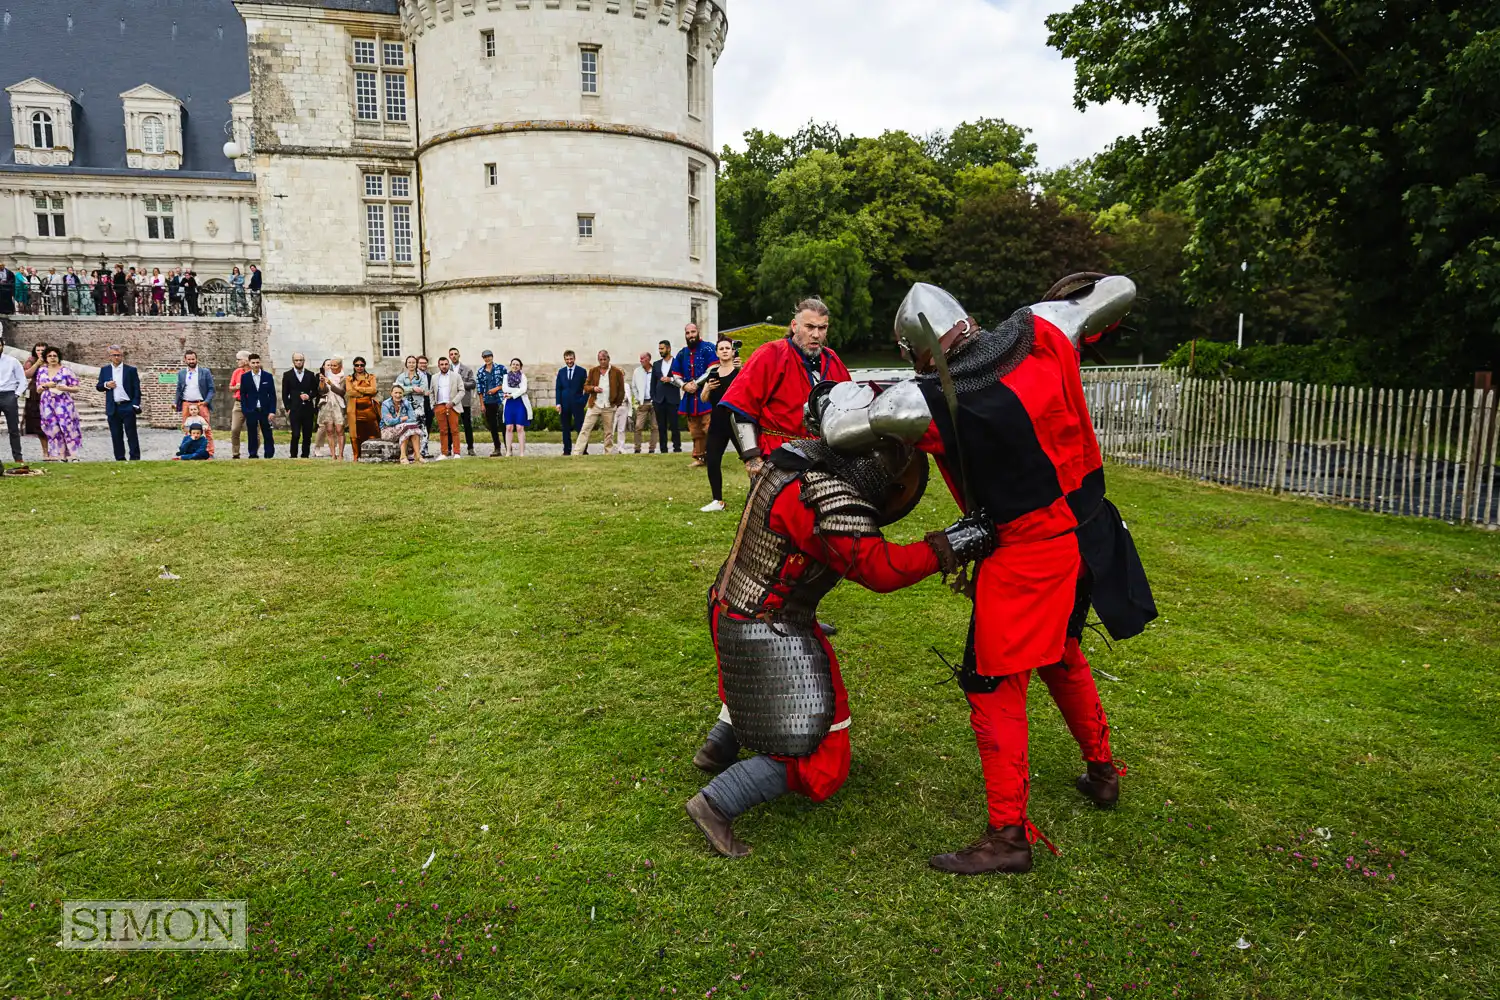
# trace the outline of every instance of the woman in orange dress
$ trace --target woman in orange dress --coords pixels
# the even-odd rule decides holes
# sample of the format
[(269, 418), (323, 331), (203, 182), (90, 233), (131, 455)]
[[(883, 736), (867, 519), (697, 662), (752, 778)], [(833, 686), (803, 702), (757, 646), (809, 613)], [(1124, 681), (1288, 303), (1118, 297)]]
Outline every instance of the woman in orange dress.
[(362, 357), (356, 357), (353, 362), (353, 371), (345, 381), (345, 394), (348, 408), (347, 423), (353, 446), (354, 460), (359, 461), (361, 442), (379, 437), (379, 417), (378, 386), (376, 376), (366, 370), (366, 360)]

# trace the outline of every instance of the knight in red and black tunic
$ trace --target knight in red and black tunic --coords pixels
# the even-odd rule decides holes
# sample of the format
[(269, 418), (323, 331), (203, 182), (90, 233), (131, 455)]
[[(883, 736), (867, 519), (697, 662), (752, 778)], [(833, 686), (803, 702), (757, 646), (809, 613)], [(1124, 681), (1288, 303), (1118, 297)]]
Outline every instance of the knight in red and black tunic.
[(1021, 309), (997, 329), (970, 337), (949, 361), (959, 403), (956, 428), (936, 376), (918, 379), (934, 421), (919, 447), (933, 455), (961, 507), (967, 494), (998, 526), (998, 548), (980, 566), (974, 586), (974, 607), (960, 680), (968, 699), (985, 780), (990, 827), (983, 839), (966, 850), (933, 858), (934, 867), (963, 874), (1030, 869), (1029, 841), (1039, 835), (1027, 816), (1029, 777), (1026, 695), (1032, 672), (1039, 673), (1079, 745), (1089, 769), (1077, 782), (1080, 791), (1100, 806), (1112, 806), (1118, 795), (1118, 773), (1110, 743), (1108, 721), (1080, 641), (1091, 605), (1116, 639), (1137, 635), (1156, 614), (1148, 582), (1119, 512), (1105, 497), (1104, 471), (1080, 379), (1078, 350), (1067, 333), (1031, 309)]

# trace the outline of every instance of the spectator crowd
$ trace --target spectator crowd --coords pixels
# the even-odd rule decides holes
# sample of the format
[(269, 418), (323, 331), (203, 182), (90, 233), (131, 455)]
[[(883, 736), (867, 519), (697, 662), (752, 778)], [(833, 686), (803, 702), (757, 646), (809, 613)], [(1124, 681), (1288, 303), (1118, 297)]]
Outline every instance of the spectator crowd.
[[(289, 457), (307, 459), (319, 454), (340, 461), (383, 456), (363, 445), (375, 440), (391, 443), (401, 465), (475, 457), (475, 416), (491, 439), (490, 457), (524, 457), (528, 430), (537, 421), (528, 376), (519, 358), (500, 365), (491, 350), (483, 350), (479, 367), (464, 364), (458, 348), (451, 348), (434, 364), (424, 355), (407, 356), (402, 372), (384, 389), (364, 357), (325, 359), (313, 370), (300, 352), (278, 379), (258, 353), (241, 350), (227, 386), (220, 387), (192, 349), (186, 350), (176, 377), (174, 408), (184, 431), (175, 459), (195, 462), (221, 457), (210, 421), (216, 406), (229, 406), (229, 458), (275, 458), (277, 423), (286, 422)], [(682, 452), (681, 425), (688, 430), (693, 468), (706, 468), (712, 497), (704, 511), (725, 510), (721, 461), (732, 440), (729, 409), (721, 404), (741, 372), (740, 343), (723, 337), (713, 345), (702, 341), (696, 324), (688, 323), (679, 350), (664, 338), (627, 372), (600, 349), (591, 367), (578, 364), (576, 351), (566, 350), (552, 385), (564, 456), (586, 455), (598, 436), (603, 454), (625, 451), (632, 433), (634, 453)], [(21, 435), (37, 436), (47, 462), (77, 461), (82, 439), (77, 393), (89, 390), (51, 344), (36, 343), (23, 362), (0, 354), (0, 418), (6, 421), (13, 459), (21, 464)], [(140, 376), (116, 344), (91, 389), (102, 394), (116, 461), (141, 459), (137, 422), (143, 406)], [(827, 308), (812, 300), (799, 306), (792, 333), (807, 316), (827, 330)]]
[(257, 266), (251, 263), (248, 275), (235, 265), (227, 277), (213, 280), (210, 290), (200, 286), (197, 273), (189, 268), (169, 268), (164, 275), (158, 266), (147, 271), (117, 263), (112, 270), (103, 264), (96, 270), (83, 272), (69, 266), (60, 274), (55, 266), (40, 274), (35, 267), (10, 268), (0, 261), (0, 315), (151, 316), (258, 316), (263, 277)]

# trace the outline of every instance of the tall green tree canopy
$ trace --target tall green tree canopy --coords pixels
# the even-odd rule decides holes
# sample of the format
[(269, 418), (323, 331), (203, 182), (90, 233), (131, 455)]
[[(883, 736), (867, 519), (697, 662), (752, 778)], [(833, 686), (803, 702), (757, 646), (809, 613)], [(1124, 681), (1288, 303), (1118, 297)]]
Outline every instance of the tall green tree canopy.
[(1077, 105), (1120, 99), (1157, 107), (1159, 124), (1116, 144), (1096, 165), (1113, 187), (1141, 206), (1184, 183), (1192, 222), (1185, 275), (1190, 292), (1200, 301), (1235, 297), (1243, 280), (1258, 288), (1297, 284), (1296, 269), (1315, 262), (1342, 293), (1332, 322), (1364, 346), (1373, 369), (1389, 382), (1456, 381), (1474, 367), (1496, 363), (1500, 314), (1500, 4), (1453, 0), (1281, 0), (1252, 4), (1228, 0), (1086, 0), (1048, 19), (1051, 44), (1077, 63)]

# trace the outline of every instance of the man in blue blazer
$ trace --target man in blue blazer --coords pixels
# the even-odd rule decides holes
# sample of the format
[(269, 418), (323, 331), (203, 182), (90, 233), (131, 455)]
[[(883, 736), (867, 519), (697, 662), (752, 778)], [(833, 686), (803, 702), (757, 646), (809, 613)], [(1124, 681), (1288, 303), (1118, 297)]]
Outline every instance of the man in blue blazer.
[(588, 375), (585, 369), (577, 365), (575, 352), (569, 350), (564, 353), (564, 367), (559, 370), (556, 378), (555, 391), (556, 408), (561, 415), (564, 455), (572, 455), (572, 436), (581, 431), (585, 411), (587, 407), (587, 396), (583, 390)]
[(179, 369), (175, 393), (175, 408), (185, 425), (192, 417), (201, 420), (207, 445), (208, 457), (212, 459), (214, 452), (214, 442), (210, 425), (211, 411), (215, 390), (212, 372), (205, 366), (200, 366), (195, 350), (188, 349), (184, 354), (184, 366)]
[(262, 369), (260, 355), (251, 353), (248, 360), (249, 368), (241, 377), (239, 402), (248, 430), (248, 458), (253, 459), (258, 457), (260, 434), (265, 436), (264, 458), (274, 458), (275, 449), (271, 426), (271, 421), (277, 410), (277, 390), (273, 376)]
[(126, 441), (129, 446), (129, 460), (140, 461), (141, 456), (136, 419), (143, 405), (140, 381), (136, 367), (123, 364), (123, 349), (119, 344), (108, 347), (109, 364), (101, 367), (96, 389), (105, 395), (105, 409), (116, 461), (127, 461)]

